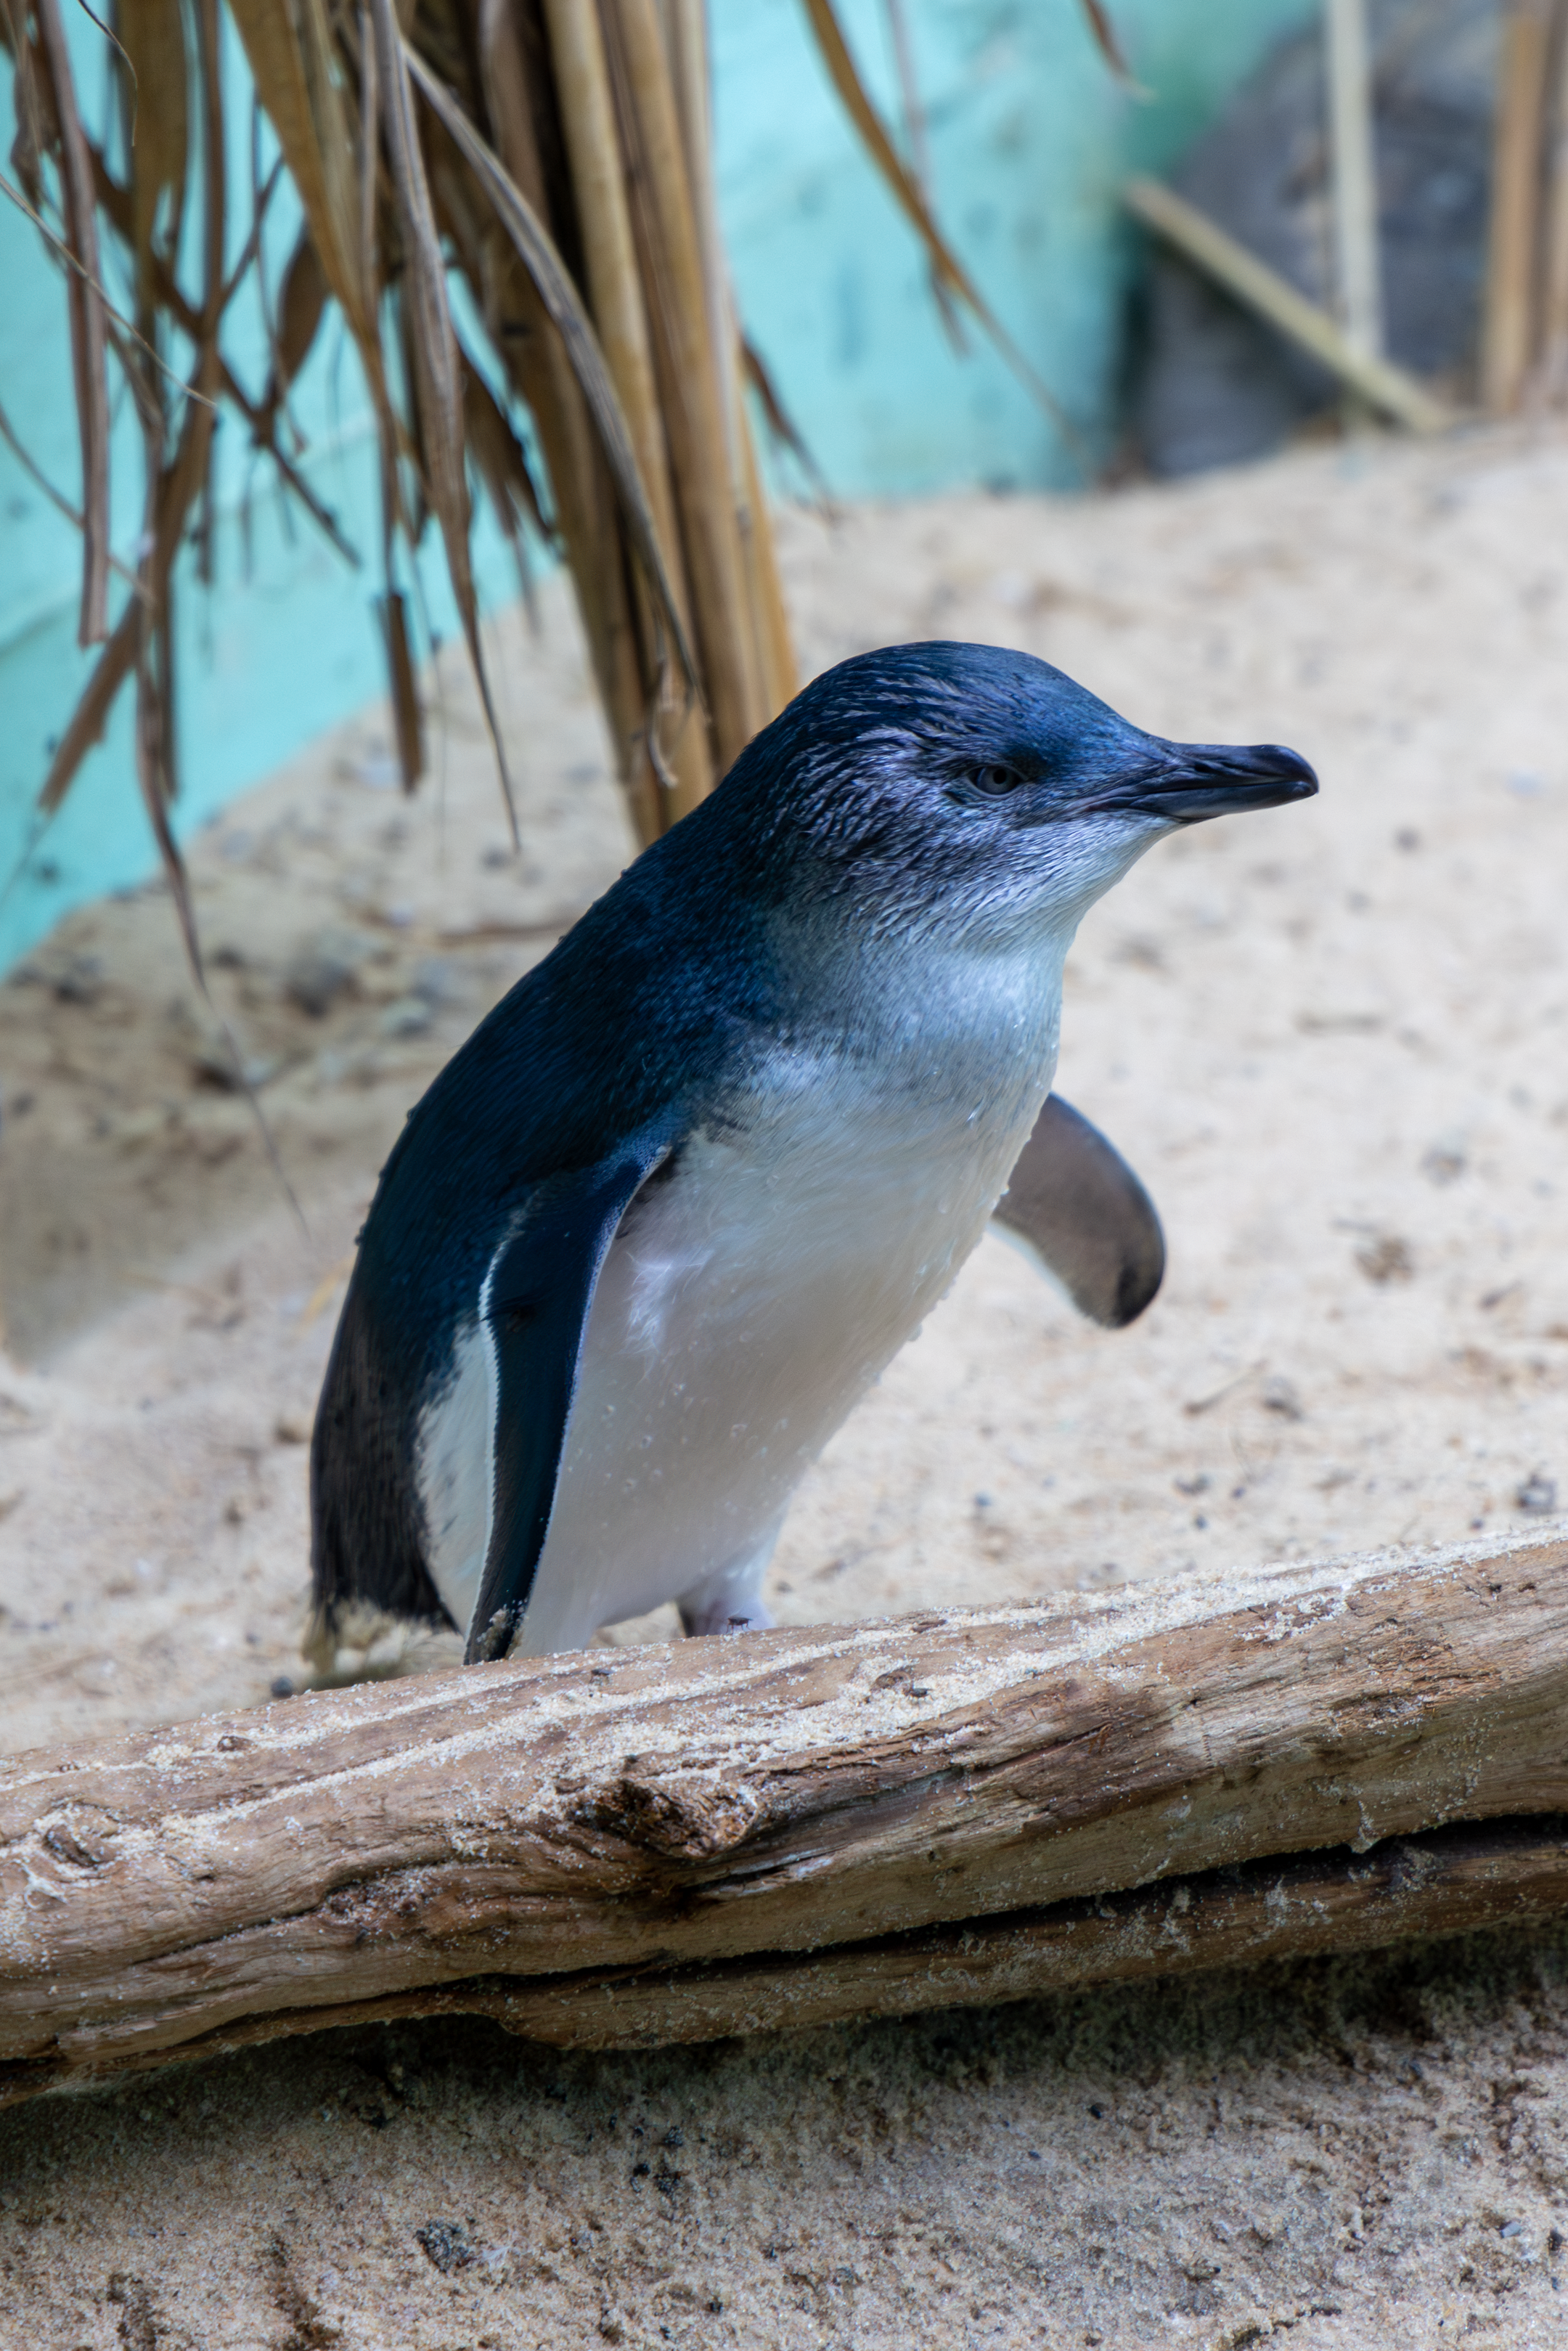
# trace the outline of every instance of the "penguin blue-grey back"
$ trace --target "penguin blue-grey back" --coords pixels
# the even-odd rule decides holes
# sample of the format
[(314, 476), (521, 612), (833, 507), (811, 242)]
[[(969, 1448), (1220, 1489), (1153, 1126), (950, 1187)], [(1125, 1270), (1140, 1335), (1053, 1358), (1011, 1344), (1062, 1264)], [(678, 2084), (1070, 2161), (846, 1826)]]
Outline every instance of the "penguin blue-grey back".
[(751, 744), (711, 798), (645, 852), (481, 1024), (408, 1117), (367, 1219), (324, 1384), (312, 1449), (313, 1563), (318, 1619), (327, 1643), (352, 1611), (455, 1624), (472, 1657), (579, 1646), (601, 1625), (676, 1599), (689, 1631), (768, 1622), (758, 1592), (791, 1494), (804, 1468), (948, 1284), (994, 1212), (1099, 1320), (1128, 1322), (1158, 1287), (1164, 1247), (1148, 1197), (1103, 1138), (1053, 1097), (1063, 959), (1082, 914), (1154, 840), (1186, 822), (1310, 796), (1316, 778), (1294, 752), (1173, 744), (1142, 732), (1051, 666), (1019, 653), (936, 642), (862, 655), (821, 675)]

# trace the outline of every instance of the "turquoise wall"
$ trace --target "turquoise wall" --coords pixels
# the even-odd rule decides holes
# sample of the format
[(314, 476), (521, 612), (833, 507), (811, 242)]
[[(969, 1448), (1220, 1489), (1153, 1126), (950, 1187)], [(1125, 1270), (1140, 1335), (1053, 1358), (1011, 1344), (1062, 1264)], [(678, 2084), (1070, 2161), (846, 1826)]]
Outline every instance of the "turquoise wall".
[[(741, 311), (789, 405), (838, 494), (890, 496), (966, 484), (1066, 486), (1083, 476), (1081, 464), (982, 337), (968, 333), (967, 356), (951, 350), (932, 306), (920, 250), (856, 143), (806, 32), (799, 0), (712, 0), (719, 194)], [(927, 113), (936, 207), (967, 264), (1098, 457), (1113, 435), (1120, 321), (1134, 248), (1117, 214), (1115, 190), (1129, 170), (1164, 168), (1278, 35), (1310, 14), (1313, 0), (1113, 0), (1142, 99), (1117, 88), (1091, 45), (1077, 0), (904, 0)], [(220, 437), (216, 585), (208, 592), (185, 570), (181, 589), (182, 831), (198, 824), (328, 724), (382, 691), (373, 564), (349, 571), (308, 520), (281, 508), (266, 464), (253, 465), (232, 420)], [(0, 453), (0, 968), (78, 902), (144, 878), (156, 862), (134, 784), (128, 697), (52, 825), (40, 833), (33, 808), (51, 747), (91, 664), (74, 643), (79, 563), (75, 535), (3, 446)], [(46, 475), (73, 499), (80, 496), (62, 281), (22, 215), (0, 204), (0, 401)], [(331, 333), (297, 391), (303, 473), (368, 558), (377, 545), (373, 444), (353, 359)], [(841, 15), (866, 78), (892, 115), (895, 88), (883, 0), (846, 0)], [(120, 414), (114, 444), (114, 543), (127, 554), (139, 528), (134, 421)], [(107, 99), (100, 37), (79, 13), (71, 26), (89, 122), (101, 122)], [(266, 376), (263, 324), (255, 313), (235, 319), (230, 361), (255, 390)], [(227, 72), (235, 172), (248, 181), (246, 82), (235, 43)], [(489, 601), (514, 592), (511, 568), (493, 529), (481, 546), (480, 581)], [(454, 623), (434, 550), (422, 564), (433, 625), (444, 635)], [(268, 246), (280, 271), (295, 223), (279, 204)]]

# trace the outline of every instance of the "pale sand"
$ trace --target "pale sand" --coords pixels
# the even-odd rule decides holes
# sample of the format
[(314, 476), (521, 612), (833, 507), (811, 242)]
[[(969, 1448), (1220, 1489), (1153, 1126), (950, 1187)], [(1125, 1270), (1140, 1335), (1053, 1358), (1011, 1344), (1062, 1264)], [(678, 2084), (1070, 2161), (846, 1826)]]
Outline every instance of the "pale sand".
[[(1056, 660), (1145, 726), (1182, 737), (1290, 741), (1320, 766), (1322, 799), (1166, 842), (1093, 914), (1071, 959), (1061, 1084), (1140, 1167), (1165, 1216), (1172, 1263), (1161, 1300), (1131, 1332), (1094, 1332), (990, 1240), (808, 1481), (779, 1550), (771, 1594), (786, 1620), (861, 1614), (1555, 1522), (1550, 1483), (1568, 1500), (1568, 1054), (1567, 447), (1556, 438), (1315, 453), (1249, 473), (1074, 504), (966, 497), (783, 526), (786, 569), (807, 668), (875, 642), (932, 632), (1018, 643)], [(1288, 2325), (1292, 2344), (1568, 2341), (1554, 2224), (1568, 2233), (1568, 1940), (1550, 1933), (1155, 1991), (664, 2055), (563, 2060), (461, 2026), (339, 2035), (0, 2119), (0, 2256), (23, 2341), (42, 2346), (695, 2345), (1239, 2344)], [(500, 630), (510, 728), (526, 780), (519, 874), (461, 670), (449, 663), (445, 776), (408, 806), (385, 789), (384, 721), (369, 713), (226, 813), (194, 858), (216, 995), (270, 1076), (261, 1094), (313, 1237), (281, 1207), (242, 1101), (201, 1074), (204, 1029), (159, 893), (76, 915), (0, 994), (0, 1283), (17, 1366), (0, 1380), (0, 1738), (12, 1748), (262, 1698), (277, 1674), (300, 1675), (307, 1426), (352, 1235), (402, 1113), (477, 1016), (628, 853), (564, 600), (547, 595), (543, 646)], [(283, 992), (302, 949), (352, 975), (319, 1019)]]

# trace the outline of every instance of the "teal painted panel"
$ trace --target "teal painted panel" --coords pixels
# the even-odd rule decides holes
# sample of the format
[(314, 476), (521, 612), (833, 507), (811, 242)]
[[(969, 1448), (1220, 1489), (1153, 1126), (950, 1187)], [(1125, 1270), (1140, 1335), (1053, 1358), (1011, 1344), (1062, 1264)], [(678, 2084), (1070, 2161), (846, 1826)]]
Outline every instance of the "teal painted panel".
[[(1068, 486), (1105, 455), (1113, 435), (1124, 299), (1135, 248), (1117, 213), (1115, 190), (1129, 169), (1161, 168), (1186, 145), (1280, 32), (1312, 14), (1315, 0), (1112, 0), (1144, 99), (1116, 87), (1086, 35), (1080, 0), (905, 0), (928, 120), (937, 212), (980, 286), (1075, 424), (1078, 455), (977, 330), (956, 353), (936, 316), (918, 246), (857, 143), (816, 56), (799, 0), (713, 0), (717, 164), (723, 215), (741, 314), (839, 495), (894, 496), (963, 485)], [(370, 569), (349, 571), (301, 516), (290, 524), (232, 421), (219, 437), (216, 587), (203, 590), (183, 563), (179, 587), (183, 792), (176, 822), (185, 831), (383, 685)], [(144, 878), (156, 862), (131, 765), (130, 701), (123, 702), (55, 822), (38, 838), (33, 807), (49, 751), (91, 667), (74, 642), (79, 559), (76, 534), (0, 447), (0, 968), (78, 902)], [(25, 219), (0, 205), (0, 400), (48, 477), (73, 501), (80, 496), (63, 284)], [(379, 545), (373, 445), (357, 364), (340, 334), (328, 334), (294, 393), (302, 471), (367, 556)], [(842, 18), (868, 83), (894, 120), (896, 90), (883, 0), (842, 0)], [(248, 212), (248, 80), (232, 40), (225, 73), (232, 140), (231, 244)], [(139, 527), (135, 419), (122, 411), (115, 425), (112, 508), (116, 549), (132, 549)], [(103, 130), (110, 111), (102, 39), (81, 11), (68, 16), (89, 125)], [(256, 305), (235, 318), (225, 349), (242, 381), (259, 392), (267, 364), (265, 327)], [(486, 602), (516, 592), (499, 534), (483, 526), (478, 572)], [(269, 216), (266, 252), (276, 287), (295, 237), (298, 214), (285, 193)], [(434, 540), (422, 568), (434, 625), (444, 636), (455, 621)], [(9, 83), (0, 78), (0, 120), (9, 120)]]
[[(241, 522), (232, 511), (219, 523), (217, 588), (209, 595), (186, 571), (179, 590), (178, 683), (182, 705), (180, 831), (186, 831), (334, 719), (380, 690), (381, 675), (363, 579), (350, 572), (319, 536), (296, 524), (291, 543), (274, 497), (258, 499), (249, 526), (251, 572), (246, 577)], [(70, 904), (145, 876), (156, 863), (152, 836), (134, 781), (131, 697), (121, 695), (103, 744), (87, 759), (60, 812), (40, 835), (30, 807), (57, 731), (78, 690), (86, 664), (75, 643), (75, 599), (58, 603), (0, 651), (0, 696), (12, 716), (0, 746), (0, 816), (7, 869), (25, 852), (24, 875), (0, 915), (0, 955), (18, 953)], [(373, 448), (364, 440), (342, 453), (340, 494), (350, 519), (371, 520), (374, 484)]]

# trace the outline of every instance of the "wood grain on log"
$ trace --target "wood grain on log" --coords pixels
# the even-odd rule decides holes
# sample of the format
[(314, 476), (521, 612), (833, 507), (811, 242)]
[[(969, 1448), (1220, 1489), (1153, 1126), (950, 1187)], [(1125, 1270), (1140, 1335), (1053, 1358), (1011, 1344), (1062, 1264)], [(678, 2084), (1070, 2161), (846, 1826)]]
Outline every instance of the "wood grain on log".
[(591, 1970), (533, 1980), (492, 1974), (319, 2008), (272, 2009), (167, 2048), (78, 2042), (38, 2057), (0, 2064), (0, 2106), (54, 2087), (233, 2052), (279, 2037), (427, 2015), (485, 2015), (517, 2035), (562, 2048), (646, 2048), (955, 2006), (989, 2004), (1201, 1970), (1372, 1949), (1420, 1936), (1449, 1936), (1490, 1926), (1540, 1924), (1568, 1907), (1568, 1814), (1462, 1825), (1386, 1841), (1364, 1856), (1341, 1848), (1040, 1908), (806, 1952), (768, 1954), (687, 1969)]
[(12, 2091), (325, 2023), (443, 2006), (486, 2009), (539, 2038), (611, 2045), (977, 1999), (1532, 1914), (1568, 1899), (1568, 1866), (1556, 1828), (1354, 1859), (1447, 1823), (1568, 1813), (1568, 1541), (1554, 1540), (1155, 1583), (1098, 1597), (567, 1656), (359, 1687), (124, 1739), (93, 1757), (49, 1752), (18, 1758), (0, 1777), (0, 2051)]

